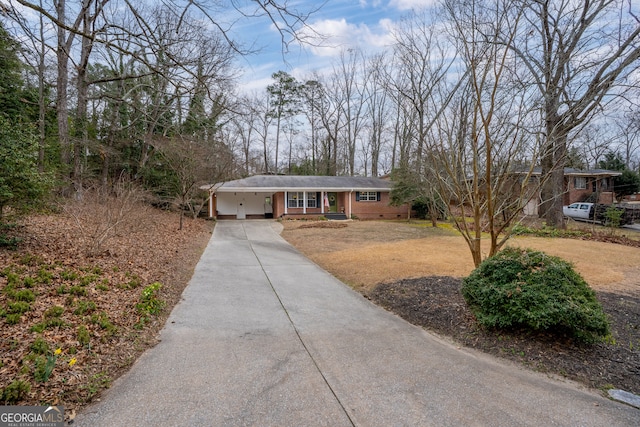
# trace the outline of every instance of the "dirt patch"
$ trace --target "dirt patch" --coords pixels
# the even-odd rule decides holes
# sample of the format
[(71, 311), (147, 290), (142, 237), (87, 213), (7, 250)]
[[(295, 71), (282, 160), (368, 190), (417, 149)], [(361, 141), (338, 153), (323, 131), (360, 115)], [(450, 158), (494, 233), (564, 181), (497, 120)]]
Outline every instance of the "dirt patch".
[(318, 228), (322, 228), (326, 229), (330, 228), (337, 229), (341, 228), (345, 228), (348, 226), (346, 223), (340, 222), (317, 222), (313, 221), (313, 222), (303, 224), (298, 227), (299, 229)]
[[(510, 245), (538, 249), (570, 261), (595, 291), (611, 321), (612, 335), (610, 340), (594, 345), (581, 345), (568, 338), (549, 334), (535, 334), (518, 331), (501, 332), (485, 330), (478, 326), (460, 294), (461, 279), (474, 270), (470, 252), (464, 240), (450, 225), (444, 224), (435, 229), (422, 223), (373, 222), (349, 222), (347, 228), (337, 229), (302, 228), (295, 222), (284, 222), (283, 237), (321, 266), (380, 305), (396, 313), (408, 321), (450, 338), (459, 343), (497, 356), (515, 360), (530, 368), (575, 379), (595, 388), (619, 388), (640, 394), (640, 250), (636, 247), (605, 241), (620, 242), (620, 238), (596, 236), (596, 241), (558, 238), (516, 237), (509, 241)], [(636, 239), (628, 239), (635, 245)]]

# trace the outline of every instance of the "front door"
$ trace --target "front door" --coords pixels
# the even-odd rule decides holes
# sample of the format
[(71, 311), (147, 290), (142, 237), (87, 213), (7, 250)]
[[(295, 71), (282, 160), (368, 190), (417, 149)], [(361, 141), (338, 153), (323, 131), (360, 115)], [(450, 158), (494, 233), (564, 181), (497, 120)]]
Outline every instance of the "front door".
[(338, 211), (337, 197), (337, 193), (335, 192), (328, 192), (327, 195), (329, 202), (329, 208), (328, 212), (331, 213), (337, 213)]
[(246, 219), (246, 214), (245, 205), (244, 207), (245, 200), (243, 199), (238, 202), (237, 210), (237, 214), (236, 217), (238, 220), (242, 220)]

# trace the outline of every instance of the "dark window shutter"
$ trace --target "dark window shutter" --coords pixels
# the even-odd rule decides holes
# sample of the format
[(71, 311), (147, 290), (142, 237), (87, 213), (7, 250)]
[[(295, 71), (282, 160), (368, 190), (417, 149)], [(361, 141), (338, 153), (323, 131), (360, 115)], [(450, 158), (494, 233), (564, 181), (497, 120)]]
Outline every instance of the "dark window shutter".
[(381, 192), (377, 192), (377, 200), (378, 202), (381, 201)]
[(358, 191), (356, 191), (356, 201), (359, 202), (360, 200), (360, 192)]

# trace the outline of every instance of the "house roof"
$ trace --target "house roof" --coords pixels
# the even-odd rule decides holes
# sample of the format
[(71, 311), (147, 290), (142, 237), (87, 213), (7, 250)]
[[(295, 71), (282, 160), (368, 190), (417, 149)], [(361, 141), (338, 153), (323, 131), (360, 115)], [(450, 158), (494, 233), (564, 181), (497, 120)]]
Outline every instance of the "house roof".
[(372, 177), (328, 176), (304, 176), (282, 175), (257, 175), (249, 177), (215, 184), (212, 188), (212, 192), (268, 192), (291, 191), (390, 191), (393, 185), (390, 181), (384, 179)]
[[(594, 169), (582, 170), (574, 168), (564, 168), (564, 176), (599, 176), (603, 177), (618, 176), (622, 175), (622, 172), (618, 171), (602, 169)], [(532, 175), (541, 175), (542, 171), (541, 167), (537, 166), (532, 170)], [(526, 174), (529, 170), (523, 170), (521, 171), (516, 171), (516, 173)]]

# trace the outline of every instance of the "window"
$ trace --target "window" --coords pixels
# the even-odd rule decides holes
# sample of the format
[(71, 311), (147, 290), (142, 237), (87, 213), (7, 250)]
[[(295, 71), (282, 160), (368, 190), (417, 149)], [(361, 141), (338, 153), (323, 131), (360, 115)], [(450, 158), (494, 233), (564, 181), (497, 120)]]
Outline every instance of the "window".
[(302, 192), (288, 192), (288, 207), (291, 208), (303, 208), (304, 206), (304, 193)]
[(359, 201), (377, 201), (378, 199), (378, 193), (376, 192), (359, 192)]
[(317, 193), (308, 193), (307, 196), (307, 208), (315, 208), (318, 206), (317, 203)]
[(587, 188), (586, 183), (586, 177), (578, 177), (574, 178), (574, 185), (575, 189), (585, 189)]

